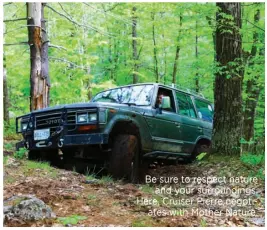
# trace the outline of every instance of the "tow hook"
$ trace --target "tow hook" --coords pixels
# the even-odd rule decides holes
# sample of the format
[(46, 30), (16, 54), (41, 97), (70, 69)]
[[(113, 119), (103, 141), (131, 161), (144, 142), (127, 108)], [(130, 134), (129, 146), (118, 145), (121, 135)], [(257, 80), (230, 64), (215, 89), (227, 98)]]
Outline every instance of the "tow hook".
[(64, 142), (63, 144), (64, 139), (60, 139), (58, 143), (58, 147), (60, 148), (63, 147)]
[(27, 141), (23, 143), (25, 144), (24, 145), (27, 150), (29, 149), (29, 142)]

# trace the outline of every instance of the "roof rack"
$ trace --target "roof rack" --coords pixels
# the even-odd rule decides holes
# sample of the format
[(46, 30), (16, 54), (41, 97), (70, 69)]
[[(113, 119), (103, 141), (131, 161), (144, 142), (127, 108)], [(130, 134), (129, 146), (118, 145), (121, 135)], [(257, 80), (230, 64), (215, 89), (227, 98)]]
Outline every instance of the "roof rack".
[(176, 85), (172, 83), (172, 84), (168, 86), (171, 86), (173, 88), (182, 90), (183, 91), (194, 95), (197, 96), (204, 98), (205, 98), (203, 94), (195, 91), (191, 89), (187, 88), (177, 85)]

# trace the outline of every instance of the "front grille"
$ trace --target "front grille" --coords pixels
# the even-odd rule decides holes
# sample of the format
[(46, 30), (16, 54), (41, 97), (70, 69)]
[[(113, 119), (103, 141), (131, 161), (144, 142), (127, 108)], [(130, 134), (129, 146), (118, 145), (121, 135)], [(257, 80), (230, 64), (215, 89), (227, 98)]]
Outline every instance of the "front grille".
[[(60, 121), (62, 116), (62, 112), (52, 112), (50, 113), (46, 113), (38, 115), (36, 115), (36, 129), (41, 129), (50, 128), (50, 132), (54, 132), (59, 125), (61, 121)], [(75, 128), (76, 124), (75, 126), (76, 120), (75, 122), (76, 117), (76, 113), (74, 112), (68, 112), (67, 115), (67, 124), (68, 130), (76, 129)]]
[[(51, 133), (55, 131), (58, 126), (59, 126), (62, 115), (62, 111), (54, 111), (52, 112), (48, 112), (40, 114), (37, 114), (35, 117), (36, 121), (35, 125), (35, 129), (41, 129), (50, 128), (50, 131)], [(74, 109), (67, 111), (67, 129), (68, 131), (72, 131), (76, 129), (76, 113), (79, 112), (83, 111), (88, 112), (95, 112), (98, 110), (96, 109), (76, 110), (72, 110)]]

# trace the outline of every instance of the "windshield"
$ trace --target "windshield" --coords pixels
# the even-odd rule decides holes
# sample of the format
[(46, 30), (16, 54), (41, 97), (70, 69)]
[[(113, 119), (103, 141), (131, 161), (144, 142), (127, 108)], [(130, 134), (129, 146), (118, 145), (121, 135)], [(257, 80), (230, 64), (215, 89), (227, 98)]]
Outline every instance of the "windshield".
[(108, 102), (115, 103), (130, 104), (146, 106), (151, 104), (152, 97), (154, 86), (152, 85), (138, 85), (136, 86), (130, 86), (119, 88), (113, 89), (99, 93), (92, 100), (92, 102)]

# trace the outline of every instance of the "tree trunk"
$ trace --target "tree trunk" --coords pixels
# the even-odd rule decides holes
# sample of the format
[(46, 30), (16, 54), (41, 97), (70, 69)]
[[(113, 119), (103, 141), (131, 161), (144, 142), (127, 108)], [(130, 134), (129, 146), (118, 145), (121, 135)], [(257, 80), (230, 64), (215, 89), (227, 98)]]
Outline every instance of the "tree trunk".
[(176, 82), (176, 77), (178, 65), (179, 54), (180, 50), (180, 41), (181, 33), (182, 21), (182, 17), (180, 14), (180, 22), (179, 33), (177, 39), (177, 43), (175, 57), (173, 71), (172, 78), (172, 82), (175, 86)]
[[(240, 140), (242, 133), (242, 89), (243, 71), (240, 66), (240, 62), (242, 46), (240, 31), (241, 25), (241, 8), (240, 3), (216, 3), (216, 5), (219, 9), (216, 19), (217, 23), (216, 30), (216, 57), (220, 70), (216, 74), (214, 93), (215, 108), (214, 115), (212, 145), (212, 152), (227, 155), (236, 155), (240, 154)], [(233, 19), (225, 18), (224, 14), (231, 15)], [(234, 26), (229, 26), (231, 22)]]
[(196, 19), (196, 29), (195, 44), (195, 55), (197, 66), (196, 64), (196, 69), (195, 84), (195, 88), (196, 92), (199, 92), (199, 76), (198, 69), (199, 71), (198, 62), (198, 22)]
[(133, 14), (132, 21), (132, 40), (133, 58), (134, 65), (133, 68), (133, 84), (134, 84), (138, 82), (138, 76), (137, 74), (138, 70), (137, 59), (138, 61), (137, 44), (137, 39), (136, 41), (137, 35), (136, 29), (137, 25), (136, 8), (137, 7), (133, 7), (132, 10), (132, 16)]
[(47, 107), (49, 106), (49, 94), (50, 84), (48, 62), (48, 43), (46, 31), (45, 27), (44, 12), (44, 4), (40, 3), (35, 3), (27, 3), (27, 18), (28, 32), (30, 51), (31, 72), (30, 75), (31, 84), (30, 101), (30, 111), (35, 110)]
[[(247, 81), (246, 88), (246, 93), (247, 97), (245, 103), (244, 119), (243, 128), (243, 138), (247, 141), (251, 141), (249, 140), (254, 139), (254, 123), (257, 105), (261, 88), (258, 83), (259, 75), (257, 76), (249, 77), (251, 78)], [(252, 67), (255, 64), (253, 59), (256, 57), (257, 53), (257, 46), (256, 44), (259, 40), (259, 35), (257, 31), (255, 30), (253, 34), (253, 43), (251, 51), (249, 58), (252, 59), (249, 63), (248, 67)], [(254, 23), (256, 24), (259, 22), (260, 18), (260, 10), (257, 10), (254, 16)], [(249, 149), (249, 145), (245, 144), (242, 147), (243, 151), (248, 151)]]
[(159, 83), (159, 74), (158, 65), (157, 52), (157, 48), (155, 34), (155, 23), (154, 25), (155, 19), (155, 12), (153, 12), (151, 13), (152, 23), (152, 32), (153, 46), (154, 62), (154, 69), (156, 76), (156, 83)]

